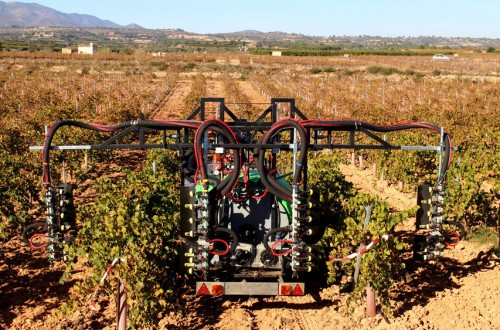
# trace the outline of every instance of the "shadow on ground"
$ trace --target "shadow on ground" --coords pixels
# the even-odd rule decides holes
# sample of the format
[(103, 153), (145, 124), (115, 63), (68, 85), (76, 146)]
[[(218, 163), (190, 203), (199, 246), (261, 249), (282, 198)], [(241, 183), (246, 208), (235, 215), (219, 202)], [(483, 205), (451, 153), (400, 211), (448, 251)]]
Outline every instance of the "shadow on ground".
[(437, 296), (439, 292), (442, 292), (448, 289), (458, 289), (462, 286), (456, 282), (460, 279), (482, 271), (494, 269), (495, 265), (491, 263), (493, 250), (488, 251), (481, 251), (472, 259), (464, 263), (462, 263), (454, 259), (441, 256), (438, 263), (416, 262), (412, 260), (407, 262), (407, 267), (408, 273), (405, 281), (397, 285), (393, 291), (391, 299), (395, 301), (398, 307), (395, 311), (394, 315), (399, 316), (410, 310), (416, 306), (423, 306), (427, 304), (429, 300)]
[[(24, 246), (20, 237), (15, 237), (9, 244), (3, 245), (4, 249), (0, 263), (0, 297), (0, 326), (8, 329), (19, 312), (16, 313), (16, 309), (34, 307), (40, 305), (44, 306), (43, 310), (48, 311), (60, 305), (60, 297), (66, 296), (69, 290), (73, 285), (75, 281), (69, 281), (63, 284), (58, 284), (63, 272), (62, 268), (50, 269), (46, 258), (39, 251), (32, 254), (30, 250)], [(33, 314), (33, 321), (42, 318), (45, 314)]]

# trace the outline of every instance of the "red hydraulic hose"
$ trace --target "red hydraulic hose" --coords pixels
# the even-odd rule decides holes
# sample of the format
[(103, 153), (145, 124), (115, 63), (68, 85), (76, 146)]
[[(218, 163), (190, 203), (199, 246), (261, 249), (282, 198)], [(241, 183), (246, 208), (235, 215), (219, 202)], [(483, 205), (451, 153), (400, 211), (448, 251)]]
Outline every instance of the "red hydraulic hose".
[(29, 240), (30, 247), (33, 249), (43, 249), (47, 247), (48, 245), (48, 243), (46, 243), (41, 245), (37, 245), (32, 241), (36, 238), (43, 237), (47, 237), (47, 235), (45, 234), (34, 234)]
[(454, 243), (447, 243), (445, 240), (445, 245), (449, 247), (453, 247), (457, 246), (460, 241), (460, 234), (456, 232), (452, 231), (451, 232), (447, 232), (447, 234), (448, 234), (455, 237), (456, 238), (456, 242)]
[(282, 253), (278, 253), (274, 251), (275, 246), (279, 243), (290, 243), (294, 244), (297, 243), (293, 240), (276, 240), (271, 246), (271, 253), (275, 256), (279, 257), (287, 255), (293, 252), (291, 249), (286, 251)]
[(224, 256), (228, 254), (230, 250), (230, 246), (229, 245), (225, 240), (219, 239), (212, 239), (207, 242), (211, 243), (215, 243), (218, 242), (222, 243), (226, 246), (226, 250), (224, 252), (220, 252), (212, 251), (209, 253), (219, 256)]

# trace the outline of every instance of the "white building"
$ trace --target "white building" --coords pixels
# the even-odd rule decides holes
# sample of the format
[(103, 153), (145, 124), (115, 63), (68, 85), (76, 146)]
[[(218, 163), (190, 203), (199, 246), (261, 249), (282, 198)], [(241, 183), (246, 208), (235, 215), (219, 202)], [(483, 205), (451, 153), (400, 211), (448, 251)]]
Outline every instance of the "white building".
[(62, 54), (71, 54), (76, 52), (77, 51), (69, 47), (64, 47), (66, 48), (62, 48)]
[(79, 45), (78, 48), (78, 54), (88, 54), (92, 55), (97, 53), (97, 46), (92, 43), (88, 44), (90, 45)]

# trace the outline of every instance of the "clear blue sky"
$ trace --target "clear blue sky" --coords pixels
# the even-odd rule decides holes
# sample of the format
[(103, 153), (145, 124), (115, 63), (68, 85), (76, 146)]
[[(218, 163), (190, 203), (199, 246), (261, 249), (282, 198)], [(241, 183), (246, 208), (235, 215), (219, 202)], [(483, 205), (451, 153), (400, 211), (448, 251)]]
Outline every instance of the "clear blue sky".
[(419, 36), (474, 37), (500, 38), (500, 0), (494, 0), (308, 0), (248, 0), (242, 1), (232, 0), (107, 0), (34, 0), (21, 2), (35, 2), (66, 13), (88, 14), (123, 25), (135, 23), (149, 29), (178, 28), (191, 32), (204, 33), (231, 32), (251, 29), (265, 32), (274, 31), (320, 36), (365, 35), (390, 37), (395, 36)]

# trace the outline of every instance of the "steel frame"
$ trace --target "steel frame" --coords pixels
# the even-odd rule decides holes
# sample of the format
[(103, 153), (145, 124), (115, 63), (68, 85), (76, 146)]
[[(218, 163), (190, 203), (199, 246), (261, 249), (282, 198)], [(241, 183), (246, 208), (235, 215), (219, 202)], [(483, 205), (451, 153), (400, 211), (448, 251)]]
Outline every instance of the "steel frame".
[[(193, 143), (189, 141), (189, 136), (186, 129), (177, 129), (157, 127), (152, 127), (142, 120), (130, 121), (130, 126), (115, 134), (100, 144), (82, 145), (51, 145), (49, 150), (111, 150), (134, 149), (159, 149), (188, 150), (193, 148)], [(324, 149), (346, 149), (361, 150), (365, 149), (396, 150), (443, 151), (442, 138), (439, 146), (414, 146), (394, 145), (381, 138), (368, 129), (359, 124), (354, 128), (349, 129), (337, 128), (307, 129), (313, 141), (309, 146), (310, 151), (318, 151)], [(299, 118), (303, 120), (308, 119), (295, 105), (295, 100), (291, 98), (272, 98), (269, 106), (254, 122), (249, 122), (236, 116), (225, 104), (224, 98), (201, 98), (199, 107), (188, 116), (186, 120), (206, 120), (206, 103), (218, 103), (220, 107), (220, 115), (218, 119), (224, 121), (228, 116), (233, 122), (227, 122), (228, 126), (235, 132), (243, 133), (247, 136), (253, 136), (251, 131), (266, 131), (279, 120), (278, 104), (287, 102), (290, 106), (289, 118)], [(285, 150), (293, 149), (293, 140), (288, 143), (259, 144), (250, 142), (234, 144), (209, 143), (208, 148), (224, 147), (229, 148), (261, 148)], [(161, 131), (162, 143), (146, 143), (146, 134), (152, 131)], [(334, 143), (332, 132), (349, 132), (348, 143)], [(363, 134), (372, 140), (373, 144), (356, 144), (356, 138), (358, 134)], [(133, 134), (137, 134), (136, 143), (116, 143), (121, 139)], [(42, 150), (44, 146), (29, 146), (30, 150)], [(175, 142), (167, 142), (168, 137), (175, 138)], [(175, 132), (167, 137), (167, 131)], [(264, 121), (270, 115), (270, 121)], [(325, 138), (327, 142), (320, 142)], [(326, 135), (320, 133), (326, 131)]]

